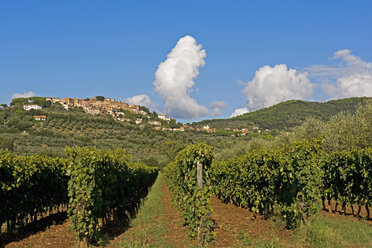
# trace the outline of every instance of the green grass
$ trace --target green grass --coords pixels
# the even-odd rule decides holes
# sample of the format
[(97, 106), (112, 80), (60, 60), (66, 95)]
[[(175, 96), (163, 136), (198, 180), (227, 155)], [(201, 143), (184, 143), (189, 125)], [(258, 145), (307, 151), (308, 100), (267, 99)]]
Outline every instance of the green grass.
[(268, 238), (267, 240), (262, 240), (253, 238), (241, 231), (236, 237), (236, 242), (235, 246), (240, 248), (244, 247), (265, 248), (294, 247), (329, 248), (352, 247), (359, 247), (372, 248), (372, 223), (365, 222), (355, 219), (344, 218), (344, 219), (328, 216), (320, 215), (306, 226), (301, 229), (294, 230), (287, 240), (280, 240), (276, 238), (276, 232), (280, 231), (283, 227), (280, 228), (280, 221), (273, 221), (273, 229), (271, 233), (267, 234)]
[(163, 208), (161, 200), (162, 194), (161, 186), (162, 174), (160, 173), (157, 179), (151, 189), (142, 206), (137, 214), (137, 216), (131, 223), (131, 228), (128, 229), (124, 239), (121, 244), (121, 247), (129, 247), (133, 248), (138, 247), (171, 247), (164, 240), (163, 238), (166, 231), (166, 220), (164, 216)]
[(372, 224), (361, 221), (356, 220), (344, 219), (338, 219), (327, 216), (320, 216), (320, 217), (311, 222), (308, 227), (303, 231), (302, 236), (305, 233), (307, 239), (306, 240), (310, 245), (310, 246), (315, 248), (319, 247), (325, 248), (348, 247), (352, 246), (365, 247), (372, 247)]

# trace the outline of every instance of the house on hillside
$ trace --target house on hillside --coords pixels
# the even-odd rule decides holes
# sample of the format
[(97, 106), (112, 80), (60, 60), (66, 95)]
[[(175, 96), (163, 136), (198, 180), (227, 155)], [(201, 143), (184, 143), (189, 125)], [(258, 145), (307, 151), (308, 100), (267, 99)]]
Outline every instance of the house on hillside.
[(60, 98), (52, 98), (52, 102), (53, 104), (57, 102), (62, 103), (64, 102), (64, 100)]
[(149, 121), (150, 126), (151, 125), (155, 125), (160, 126), (161, 124), (161, 122), (157, 121), (151, 121), (153, 120)]
[(43, 115), (41, 116), (34, 116), (34, 119), (38, 121), (46, 121), (47, 116)]
[(171, 119), (167, 116), (163, 114), (159, 114), (161, 115), (158, 115), (158, 118), (166, 121), (170, 121)]
[(216, 132), (216, 128), (210, 128), (206, 130), (208, 133), (215, 133)]
[(36, 104), (25, 104), (24, 106), (23, 104), (23, 109), (27, 111), (32, 110), (30, 109), (41, 110), (42, 108), (42, 107)]
[(135, 123), (138, 125), (142, 123), (142, 119), (136, 119)]
[(64, 97), (64, 101), (67, 105), (71, 105), (72, 106), (74, 101), (73, 100), (72, 98), (66, 97), (65, 99)]
[(183, 132), (184, 130), (184, 128), (182, 127), (178, 128), (173, 128), (173, 131), (179, 131)]

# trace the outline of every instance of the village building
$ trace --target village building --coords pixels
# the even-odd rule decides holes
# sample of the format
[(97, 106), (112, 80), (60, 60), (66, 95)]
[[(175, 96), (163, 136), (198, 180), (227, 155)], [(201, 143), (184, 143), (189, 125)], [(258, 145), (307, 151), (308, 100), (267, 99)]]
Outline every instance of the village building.
[(74, 99), (66, 97), (65, 99), (64, 97), (64, 102), (68, 105), (73, 106), (74, 101), (72, 100)]
[(24, 106), (23, 104), (23, 109), (27, 111), (31, 110), (32, 109), (37, 110), (41, 110), (42, 108), (42, 107), (36, 104), (25, 104)]
[(64, 100), (60, 98), (52, 98), (52, 102), (53, 104), (57, 102), (62, 103), (64, 102)]
[(161, 115), (158, 115), (158, 118), (166, 121), (170, 121), (171, 119), (167, 116), (163, 114), (159, 114)]
[(161, 122), (157, 121), (149, 121), (150, 126), (151, 125), (155, 125), (160, 126), (161, 124)]
[(184, 128), (182, 127), (178, 128), (173, 128), (173, 131), (179, 131), (183, 132), (184, 130)]
[(34, 119), (38, 121), (46, 121), (47, 116), (43, 115), (41, 116), (34, 116)]
[(216, 128), (210, 128), (206, 130), (208, 131), (206, 132), (211, 133), (215, 133), (216, 132)]
[(64, 109), (68, 110), (69, 109), (69, 105), (65, 102), (59, 102), (62, 106)]
[(163, 127), (162, 130), (163, 131), (172, 131), (172, 128), (167, 127)]

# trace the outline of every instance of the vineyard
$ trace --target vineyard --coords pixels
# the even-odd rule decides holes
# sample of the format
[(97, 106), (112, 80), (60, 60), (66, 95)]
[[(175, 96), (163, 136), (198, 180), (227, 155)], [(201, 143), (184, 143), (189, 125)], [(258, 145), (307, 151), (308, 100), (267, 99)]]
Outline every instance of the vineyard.
[[(31, 247), (48, 232), (48, 228), (55, 230), (60, 222), (59, 233), (48, 236), (55, 242), (43, 241), (38, 247), (58, 247), (65, 243), (67, 248), (78, 242), (81, 247), (94, 246), (119, 245), (123, 247), (310, 247), (371, 247), (372, 226), (370, 210), (372, 203), (372, 152), (371, 141), (372, 101), (357, 110), (355, 114), (341, 114), (331, 118), (330, 122), (324, 123), (314, 119), (310, 119), (291, 133), (284, 133), (269, 141), (253, 139), (246, 143), (226, 144), (226, 149), (201, 142), (193, 142), (186, 146), (166, 140), (164, 144), (169, 162), (162, 170), (141, 163), (133, 162), (131, 155), (122, 149), (107, 150), (85, 147), (66, 148), (63, 157), (51, 157), (44, 155), (20, 155), (5, 151), (0, 151), (0, 247)], [(34, 232), (34, 237), (22, 236), (22, 231), (48, 219), (50, 223)], [(57, 240), (63, 234), (72, 232), (69, 240)], [(109, 230), (114, 223), (119, 230)], [(110, 231), (116, 234), (108, 237)], [(55, 221), (58, 216), (63, 221)]]
[(42, 217), (56, 209), (68, 209), (68, 213), (71, 223), (71, 229), (75, 231), (80, 242), (84, 245), (100, 241), (100, 229), (107, 221), (120, 216), (137, 207), (145, 193), (155, 180), (158, 172), (156, 168), (138, 164), (130, 164), (126, 153), (122, 150), (109, 151), (82, 148), (78, 149), (66, 149), (69, 159), (64, 159), (36, 156), (23, 156), (15, 157), (10, 153), (4, 153), (0, 155), (0, 183), (1, 187), (0, 198), (2, 203), (0, 207), (0, 223), (6, 222), (7, 232), (10, 232), (16, 228), (37, 220), (38, 215)]
[[(254, 219), (262, 215), (265, 220), (274, 217), (282, 218), (287, 229), (295, 229), (308, 225), (319, 213), (322, 206), (324, 210), (336, 212), (341, 204), (341, 214), (347, 214), (347, 207), (351, 208), (351, 216), (369, 220), (372, 195), (372, 149), (368, 148), (342, 152), (328, 153), (324, 151), (322, 139), (294, 143), (272, 150), (261, 149), (226, 161), (213, 161), (214, 148), (204, 144), (190, 145), (176, 155), (175, 161), (169, 164), (164, 170), (168, 185), (173, 195), (175, 204), (182, 210), (184, 223), (188, 228), (190, 237), (200, 245), (208, 246), (217, 240), (215, 229), (217, 228), (210, 196), (215, 195), (223, 202), (233, 204), (241, 208), (249, 209)], [(86, 247), (90, 244), (99, 245), (102, 241), (101, 229), (111, 220), (123, 217), (126, 212), (138, 209), (140, 202), (157, 177), (158, 169), (140, 164), (131, 164), (125, 151), (119, 149), (112, 151), (87, 148), (66, 148), (67, 159), (53, 158), (45, 156), (15, 156), (7, 151), (0, 154), (1, 189), (0, 196), (3, 203), (0, 209), (1, 223), (5, 223), (7, 233), (54, 213), (67, 210), (71, 225), (70, 229), (74, 231), (81, 245)], [(336, 202), (332, 210), (331, 201)], [(360, 215), (364, 207), (365, 216)]]

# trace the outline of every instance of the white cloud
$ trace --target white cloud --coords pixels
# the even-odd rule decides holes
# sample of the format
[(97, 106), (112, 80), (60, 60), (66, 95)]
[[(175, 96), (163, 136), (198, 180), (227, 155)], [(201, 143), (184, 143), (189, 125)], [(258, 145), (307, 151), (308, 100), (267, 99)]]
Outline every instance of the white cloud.
[(230, 118), (245, 114), (246, 113), (247, 113), (250, 111), (246, 108), (238, 108), (240, 109), (236, 109), (230, 116)]
[(345, 49), (337, 51), (331, 59), (341, 61), (338, 65), (329, 66), (327, 65), (321, 65), (313, 66), (308, 68), (310, 75), (321, 81), (324, 92), (333, 98), (359, 97), (364, 96), (372, 96), (372, 63), (367, 62), (356, 56), (351, 54), (351, 50)]
[(227, 106), (227, 104), (225, 102), (221, 101), (214, 101), (212, 102), (211, 102), (210, 106), (213, 110), (212, 114), (211, 115), (211, 116), (216, 117), (221, 116), (222, 112), (221, 114), (221, 109), (226, 108)]
[(133, 104), (147, 107), (148, 108), (155, 108), (156, 106), (156, 104), (152, 102), (149, 96), (145, 94), (140, 94), (142, 95), (136, 95), (132, 97), (124, 99), (126, 100), (124, 101), (130, 104)]
[(256, 71), (255, 76), (252, 81), (248, 82), (246, 87), (243, 91), (247, 99), (246, 109), (250, 110), (250, 111), (271, 106), (284, 101), (294, 99), (300, 99), (302, 100), (311, 97), (313, 93), (314, 85), (309, 81), (307, 72), (299, 72), (294, 69), (288, 68), (284, 63), (273, 67), (267, 65), (260, 68)]
[(34, 92), (30, 91), (29, 92), (21, 93), (15, 93), (12, 95), (12, 99), (19, 98), (27, 98), (32, 97), (36, 94)]
[(196, 43), (196, 40), (190, 36), (185, 36), (178, 41), (176, 45), (168, 55), (166, 60), (160, 63), (155, 75), (155, 80), (153, 84), (155, 87), (155, 91), (161, 95), (165, 106), (165, 112), (172, 117), (184, 119), (201, 117), (209, 113), (206, 107), (199, 105), (196, 100), (189, 96), (191, 91), (192, 91), (195, 84), (194, 80), (199, 74), (199, 68), (205, 65), (204, 57), (205, 59), (207, 53), (203, 50), (201, 45)]

